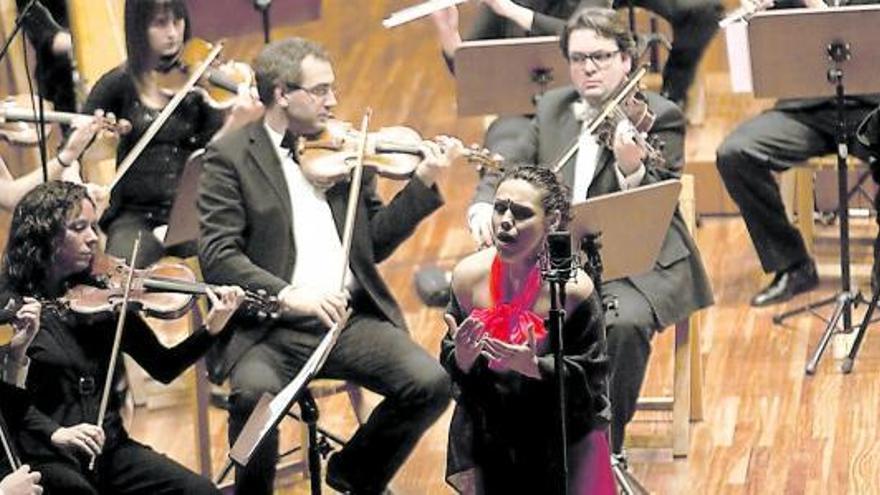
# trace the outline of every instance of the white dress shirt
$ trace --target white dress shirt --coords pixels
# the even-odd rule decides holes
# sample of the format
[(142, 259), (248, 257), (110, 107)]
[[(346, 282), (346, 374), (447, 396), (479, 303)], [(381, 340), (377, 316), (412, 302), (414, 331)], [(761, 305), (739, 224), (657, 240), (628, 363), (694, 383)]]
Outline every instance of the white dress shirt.
[[(344, 257), (342, 245), (330, 207), (323, 191), (312, 185), (303, 174), (299, 166), (294, 160), (288, 149), (280, 147), (284, 135), (275, 131), (264, 123), (266, 129), (280, 161), (290, 196), (296, 259), (291, 285), (293, 288), (307, 287), (326, 292), (339, 292), (343, 273), (342, 265)], [(349, 266), (345, 268), (346, 286), (350, 287), (356, 282)]]

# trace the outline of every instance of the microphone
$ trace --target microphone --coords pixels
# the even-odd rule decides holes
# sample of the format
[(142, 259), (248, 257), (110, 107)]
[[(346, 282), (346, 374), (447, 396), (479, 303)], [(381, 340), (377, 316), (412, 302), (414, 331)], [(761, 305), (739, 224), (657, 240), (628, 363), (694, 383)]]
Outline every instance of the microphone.
[(566, 282), (574, 278), (579, 262), (578, 257), (572, 253), (570, 232), (566, 231), (556, 231), (548, 234), (546, 244), (547, 249), (545, 250), (540, 259), (540, 266), (542, 278), (547, 281), (554, 282)]

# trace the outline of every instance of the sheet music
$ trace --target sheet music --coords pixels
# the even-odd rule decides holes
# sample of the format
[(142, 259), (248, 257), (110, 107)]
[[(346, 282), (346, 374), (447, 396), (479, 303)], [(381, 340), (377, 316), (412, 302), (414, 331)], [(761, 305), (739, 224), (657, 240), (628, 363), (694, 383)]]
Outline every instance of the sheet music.
[(731, 86), (734, 93), (753, 93), (751, 58), (748, 35), (748, 22), (744, 21), (738, 21), (730, 24), (724, 28), (726, 39), (727, 55), (730, 74)]
[(384, 28), (389, 29), (429, 15), (434, 12), (464, 3), (468, 0), (430, 0), (423, 3), (394, 12), (381, 22)]

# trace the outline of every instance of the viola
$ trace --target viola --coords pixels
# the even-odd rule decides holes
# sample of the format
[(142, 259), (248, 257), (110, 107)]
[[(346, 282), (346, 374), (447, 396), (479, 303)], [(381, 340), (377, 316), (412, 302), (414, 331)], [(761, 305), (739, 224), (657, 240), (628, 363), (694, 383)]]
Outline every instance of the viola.
[[(222, 63), (215, 59), (207, 68), (202, 76), (198, 79), (196, 88), (202, 92), (208, 104), (215, 108), (222, 109), (227, 109), (232, 106), (241, 86), (251, 87), (255, 81), (253, 71), (249, 65), (240, 62), (228, 61)], [(156, 82), (161, 91), (166, 94), (172, 94), (176, 93), (185, 86), (194, 68), (201, 66), (211, 55), (214, 45), (202, 39), (193, 38), (186, 43), (178, 55), (169, 65), (166, 70), (156, 72)]]
[[(181, 317), (192, 308), (196, 296), (206, 294), (211, 285), (197, 282), (195, 275), (186, 265), (174, 263), (158, 263), (144, 269), (131, 269), (123, 260), (107, 255), (98, 255), (93, 263), (92, 274), (98, 285), (78, 285), (70, 288), (60, 300), (65, 308), (82, 315), (95, 315), (113, 312), (122, 301), (128, 274), (133, 270), (130, 302), (147, 315), (163, 319), (173, 319)], [(265, 291), (245, 291), (245, 300), (238, 310), (238, 315), (260, 321), (279, 318), (280, 307), (276, 297), (267, 295)]]
[(665, 159), (660, 151), (659, 147), (646, 136), (653, 125), (656, 117), (648, 105), (647, 99), (638, 88), (638, 83), (647, 71), (647, 67), (642, 66), (619, 86), (618, 90), (609, 96), (599, 112), (588, 124), (587, 131), (594, 135), (598, 142), (613, 150), (615, 134), (620, 121), (627, 121), (631, 123), (635, 130), (634, 138), (636, 145), (640, 147), (646, 156), (645, 161), (646, 166), (665, 167)]
[[(394, 126), (367, 133), (367, 147), (365, 153), (363, 166), (375, 170), (378, 175), (395, 180), (409, 179), (420, 162), (424, 157), (419, 146), (424, 140), (418, 132), (411, 128), (403, 126)], [(356, 160), (357, 147), (363, 136), (361, 132), (352, 128), (350, 123), (342, 121), (330, 121), (323, 132), (316, 136), (300, 138), (296, 146), (297, 157), (300, 163), (312, 162), (319, 163), (325, 160), (351, 162)], [(464, 150), (463, 155), (469, 162), (481, 169), (502, 169), (503, 158), (474, 144)]]

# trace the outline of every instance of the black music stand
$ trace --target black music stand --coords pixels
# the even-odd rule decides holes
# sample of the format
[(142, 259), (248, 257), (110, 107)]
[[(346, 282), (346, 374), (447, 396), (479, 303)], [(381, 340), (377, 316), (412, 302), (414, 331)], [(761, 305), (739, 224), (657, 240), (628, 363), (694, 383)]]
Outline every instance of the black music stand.
[[(845, 100), (847, 95), (874, 93), (880, 90), (880, 84), (876, 79), (876, 61), (880, 55), (880, 37), (876, 28), (880, 20), (880, 6), (859, 6), (822, 9), (791, 9), (759, 13), (752, 18), (748, 27), (751, 60), (755, 96), (786, 98), (835, 96), (837, 115), (837, 133), (836, 131), (839, 205), (841, 289), (834, 296), (776, 316), (772, 319), (777, 325), (788, 318), (834, 303), (834, 309), (816, 349), (804, 369), (808, 375), (814, 374), (820, 360), (834, 333), (847, 331), (851, 326), (852, 308), (864, 300), (860, 293), (851, 291), (850, 271), (847, 158), (850, 138), (846, 127)], [(797, 53), (792, 52), (792, 40), (797, 40)]]

